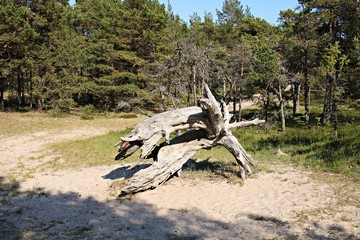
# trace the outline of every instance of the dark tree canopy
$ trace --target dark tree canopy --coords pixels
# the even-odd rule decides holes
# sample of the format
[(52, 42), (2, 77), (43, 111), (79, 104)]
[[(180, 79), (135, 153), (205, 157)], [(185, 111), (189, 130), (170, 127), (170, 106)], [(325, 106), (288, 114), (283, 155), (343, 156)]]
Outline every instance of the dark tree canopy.
[[(203, 16), (193, 13), (189, 25), (173, 12), (170, 3), (167, 7), (156, 0), (78, 0), (73, 7), (65, 0), (34, 1), (1, 0), (0, 13), (0, 108), (5, 109), (37, 109), (66, 111), (70, 108), (90, 105), (97, 109), (106, 110), (129, 111), (139, 109), (158, 111), (197, 104), (206, 83), (226, 102), (234, 104), (235, 119), (241, 119), (241, 111), (235, 107), (254, 94), (261, 94), (262, 114), (267, 118), (281, 118), (283, 123), (286, 115), (281, 109), (283, 104), (291, 99), (294, 103), (293, 115), (298, 114), (300, 101), (303, 95), (306, 119), (311, 114), (310, 97), (323, 98), (324, 110), (324, 123), (333, 119), (339, 109), (336, 105), (348, 100), (353, 101), (360, 97), (359, 88), (360, 71), (359, 45), (360, 25), (359, 0), (330, 1), (317, 0), (300, 1), (296, 9), (285, 9), (279, 13), (279, 26), (272, 26), (264, 20), (252, 15), (251, 10), (236, 0), (226, 0), (215, 16), (207, 12)], [(332, 71), (325, 67), (329, 51), (336, 46), (340, 53)], [(284, 91), (288, 85), (292, 86), (291, 91)], [(347, 58), (342, 65), (341, 57)]]

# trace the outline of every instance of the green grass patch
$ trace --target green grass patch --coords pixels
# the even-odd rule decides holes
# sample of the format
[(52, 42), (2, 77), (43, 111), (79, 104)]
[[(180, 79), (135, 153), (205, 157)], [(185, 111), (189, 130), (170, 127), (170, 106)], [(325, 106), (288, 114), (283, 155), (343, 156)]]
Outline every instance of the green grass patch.
[[(331, 126), (320, 126), (319, 121), (321, 111), (313, 111), (310, 117), (310, 124), (305, 124), (301, 114), (287, 120), (287, 129), (285, 133), (279, 131), (277, 126), (256, 126), (238, 129), (234, 134), (246, 150), (256, 161), (259, 167), (253, 168), (255, 172), (265, 170), (266, 166), (278, 163), (289, 163), (320, 171), (338, 173), (360, 179), (360, 156), (359, 152), (360, 140), (360, 118), (357, 110), (344, 108), (339, 116), (340, 121), (337, 140), (334, 136), (334, 131)], [(97, 116), (92, 120), (83, 120), (79, 117), (71, 116), (59, 119), (49, 117), (44, 114), (36, 113), (1, 113), (0, 122), (3, 130), (1, 134), (7, 136), (29, 132), (44, 131), (52, 129), (68, 129), (80, 127), (106, 127), (112, 129), (124, 128), (133, 126), (146, 117), (138, 117), (134, 114), (107, 114), (103, 116)], [(85, 139), (69, 141), (53, 144), (50, 147), (57, 159), (44, 164), (45, 168), (62, 169), (80, 169), (80, 168), (118, 163), (113, 160), (117, 153), (117, 149), (112, 146), (122, 137), (129, 133), (130, 129), (121, 132), (115, 131), (105, 135)], [(223, 147), (218, 146), (208, 150), (201, 150), (192, 158), (199, 162), (204, 161), (205, 165), (198, 164), (195, 168), (190, 170), (214, 172), (226, 176), (232, 172), (236, 174), (236, 162), (233, 156)], [(126, 163), (137, 162), (139, 153), (136, 153), (124, 160)], [(257, 116), (254, 110), (244, 111), (244, 116)], [(288, 155), (276, 155), (278, 149)]]
[(39, 112), (14, 113), (10, 112), (0, 112), (0, 125), (1, 129), (0, 136), (11, 136), (36, 132), (68, 129), (92, 127), (104, 127), (108, 129), (123, 129), (127, 127), (132, 127), (145, 118), (144, 116), (137, 115), (133, 113), (119, 114), (115, 114), (106, 112), (99, 114), (94, 114), (89, 118), (83, 118), (81, 114), (65, 114), (60, 117), (51, 117), (49, 113)]
[[(339, 127), (338, 139), (334, 139), (333, 129), (328, 126), (314, 126), (310, 128), (288, 128), (285, 133), (274, 130), (262, 131), (255, 127), (237, 130), (235, 134), (243, 145), (246, 150), (250, 153), (254, 153), (254, 157), (258, 160), (270, 163), (279, 160), (283, 162), (289, 162), (315, 170), (338, 173), (357, 178), (360, 178), (360, 156), (359, 152), (360, 140), (360, 125), (346, 124)], [(279, 148), (288, 155), (286, 156), (278, 156), (276, 153)]]
[[(207, 150), (201, 150), (193, 157), (199, 163), (193, 168), (189, 167), (189, 169), (197, 172), (202, 171), (209, 171), (219, 176), (225, 177), (230, 179), (234, 176), (239, 176), (239, 170), (238, 165), (234, 157), (225, 147), (221, 146), (217, 146)], [(264, 150), (258, 149), (258, 143), (264, 135), (272, 134), (260, 128), (255, 126), (242, 129), (234, 132), (234, 134), (245, 149), (255, 160), (257, 166), (251, 168), (255, 173), (258, 172), (263, 171), (268, 169), (268, 165), (278, 161), (282, 161), (286, 160), (282, 157), (276, 156), (276, 151), (272, 148)]]
[[(121, 136), (124, 136), (129, 133), (132, 129), (127, 129), (120, 132), (111, 132), (105, 135), (85, 139), (69, 141), (58, 143), (51, 145), (50, 147), (54, 155), (58, 156), (57, 158), (45, 164), (45, 168), (52, 168), (56, 170), (67, 169), (78, 169), (88, 167), (98, 166), (103, 165), (110, 165), (116, 163), (113, 158), (117, 155), (117, 150), (114, 146), (115, 143), (118, 142)], [(132, 156), (122, 161), (123, 162), (134, 162), (138, 161), (138, 154), (134, 153)]]
[[(256, 161), (257, 167), (252, 169), (256, 172), (262, 171), (266, 171), (270, 165), (277, 164), (292, 164), (304, 167), (309, 170), (327, 172), (338, 173), (352, 178), (356, 180), (360, 180), (360, 156), (359, 152), (360, 144), (360, 119), (358, 113), (352, 109), (343, 109), (339, 117), (341, 120), (338, 131), (338, 139), (334, 138), (334, 129), (330, 126), (320, 126), (320, 120), (321, 110), (313, 112), (310, 117), (310, 123), (306, 124), (301, 114), (292, 119), (287, 119), (287, 132), (279, 131), (277, 126), (256, 126), (238, 129), (234, 134), (245, 149)], [(228, 169), (232, 169), (236, 164), (234, 157), (223, 147), (216, 147), (209, 150), (202, 150), (197, 153), (194, 158), (198, 161), (207, 161), (207, 168), (213, 172), (219, 171), (214, 165), (220, 166), (226, 173)], [(248, 111), (243, 115), (254, 115), (254, 111)], [(286, 154), (278, 154), (279, 149)]]
[[(334, 138), (334, 131), (330, 124), (327, 126), (321, 126), (320, 122), (322, 110), (314, 107), (313, 106), (309, 124), (305, 124), (303, 115), (299, 114), (291, 119), (287, 119), (287, 131), (284, 133), (273, 127), (269, 129), (258, 127), (253, 127), (240, 129), (234, 133), (248, 152), (253, 155), (258, 162), (263, 163), (269, 162), (270, 164), (275, 161), (288, 162), (303, 166), (310, 169), (320, 171), (338, 173), (358, 179), (360, 179), (360, 156), (359, 152), (360, 140), (360, 116), (355, 109), (342, 106), (339, 115), (338, 139)], [(276, 153), (278, 149), (288, 154), (287, 156), (278, 156)]]
[(196, 159), (201, 159), (205, 160), (206, 159), (212, 161), (222, 162), (223, 164), (230, 163), (231, 163), (234, 158), (230, 152), (225, 148), (221, 146), (217, 146), (207, 150), (203, 149), (198, 151), (194, 157)]
[(202, 239), (198, 236), (194, 235), (195, 236), (189, 235), (191, 236), (184, 235), (180, 235), (176, 233), (168, 233), (166, 234), (168, 239), (169, 240), (193, 240)]

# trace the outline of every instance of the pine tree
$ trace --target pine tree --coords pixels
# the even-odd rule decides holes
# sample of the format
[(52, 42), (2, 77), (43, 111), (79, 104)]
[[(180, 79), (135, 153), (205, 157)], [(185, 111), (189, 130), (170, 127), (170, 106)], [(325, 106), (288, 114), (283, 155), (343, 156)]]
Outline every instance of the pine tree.
[[(310, 97), (311, 83), (310, 79), (312, 75), (316, 75), (315, 69), (318, 65), (317, 57), (318, 53), (317, 43), (318, 44), (317, 36), (318, 24), (315, 14), (308, 9), (303, 5), (299, 7), (298, 12), (291, 10), (282, 11), (280, 14), (281, 25), (284, 32), (282, 40), (281, 49), (283, 56), (285, 56), (287, 69), (288, 67), (294, 76), (293, 87), (294, 89), (294, 105), (293, 114), (295, 114), (299, 111), (296, 107), (300, 92), (300, 86), (303, 85), (304, 91), (305, 118), (308, 122), (310, 114)], [(295, 81), (297, 80), (295, 76), (302, 74), (302, 81)]]
[(32, 12), (25, 6), (10, 0), (2, 0), (0, 6), (0, 67), (1, 65), (0, 74), (0, 105), (4, 106), (4, 92), (8, 91), (8, 107), (18, 108), (20, 106), (24, 107), (26, 104), (26, 94), (31, 85), (31, 80), (33, 64), (32, 58), (30, 52), (32, 49), (32, 42), (36, 39), (37, 35), (30, 23), (33, 18)]
[(348, 64), (348, 60), (346, 56), (342, 54), (339, 48), (339, 44), (337, 42), (333, 45), (330, 45), (326, 50), (326, 55), (324, 56), (322, 68), (324, 77), (326, 84), (326, 90), (324, 100), (323, 114), (322, 119), (322, 123), (325, 124), (330, 120), (332, 124), (335, 131), (335, 138), (337, 138), (338, 122), (338, 107), (341, 95), (339, 80), (341, 79), (344, 66)]

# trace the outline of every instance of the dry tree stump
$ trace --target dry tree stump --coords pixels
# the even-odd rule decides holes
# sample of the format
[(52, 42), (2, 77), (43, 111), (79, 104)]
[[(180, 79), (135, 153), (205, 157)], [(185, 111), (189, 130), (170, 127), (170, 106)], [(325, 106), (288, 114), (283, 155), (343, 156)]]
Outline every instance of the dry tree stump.
[[(218, 102), (213, 95), (207, 85), (205, 85), (207, 98), (200, 99), (200, 107), (191, 107), (172, 110), (157, 114), (135, 126), (131, 132), (114, 145), (119, 148), (119, 152), (115, 159), (120, 160), (128, 157), (141, 148), (140, 159), (150, 158), (154, 158), (154, 163), (148, 167), (141, 170), (128, 179), (125, 185), (121, 190), (120, 196), (124, 196), (130, 194), (154, 188), (168, 179), (180, 170), (185, 163), (201, 149), (208, 149), (218, 145), (222, 145), (232, 153), (240, 167), (241, 173), (241, 178), (245, 178), (246, 173), (251, 174), (251, 169), (248, 164), (255, 166), (255, 163), (251, 156), (246, 152), (232, 132), (238, 128), (264, 123), (264, 120), (255, 119), (250, 121), (245, 121), (230, 123), (231, 116), (224, 101)], [(170, 140), (170, 134), (179, 130), (187, 130), (186, 132)], [(165, 136), (165, 142), (158, 145), (156, 144)]]

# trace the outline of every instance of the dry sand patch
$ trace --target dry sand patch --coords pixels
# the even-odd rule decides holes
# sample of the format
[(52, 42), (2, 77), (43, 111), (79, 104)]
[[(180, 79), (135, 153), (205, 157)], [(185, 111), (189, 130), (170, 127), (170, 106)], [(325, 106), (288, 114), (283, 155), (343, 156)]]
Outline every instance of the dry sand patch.
[[(45, 239), (360, 239), (360, 208), (356, 203), (359, 198), (359, 188), (354, 187), (339, 193), (334, 186), (312, 179), (311, 173), (287, 166), (275, 166), (268, 172), (262, 172), (240, 184), (232, 184), (223, 178), (207, 179), (188, 177), (186, 173), (184, 178), (174, 178), (155, 189), (137, 194), (131, 200), (117, 201), (110, 187), (116, 176), (108, 177), (118, 169), (125, 170), (124, 166), (120, 163), (116, 165), (85, 168), (80, 171), (70, 170), (37, 172), (20, 184), (18, 191), (11, 191), (4, 188), (0, 192), (0, 239)], [(0, 162), (3, 176), (17, 168), (18, 164), (22, 162), (26, 166), (32, 167), (38, 164), (36, 156), (39, 152), (43, 151), (47, 144), (70, 139), (84, 138), (107, 133), (109, 128), (91, 128), (87, 127), (60, 131), (43, 131), (2, 138)], [(354, 198), (350, 201), (343, 201), (345, 192)], [(4, 184), (7, 179), (0, 179)]]

